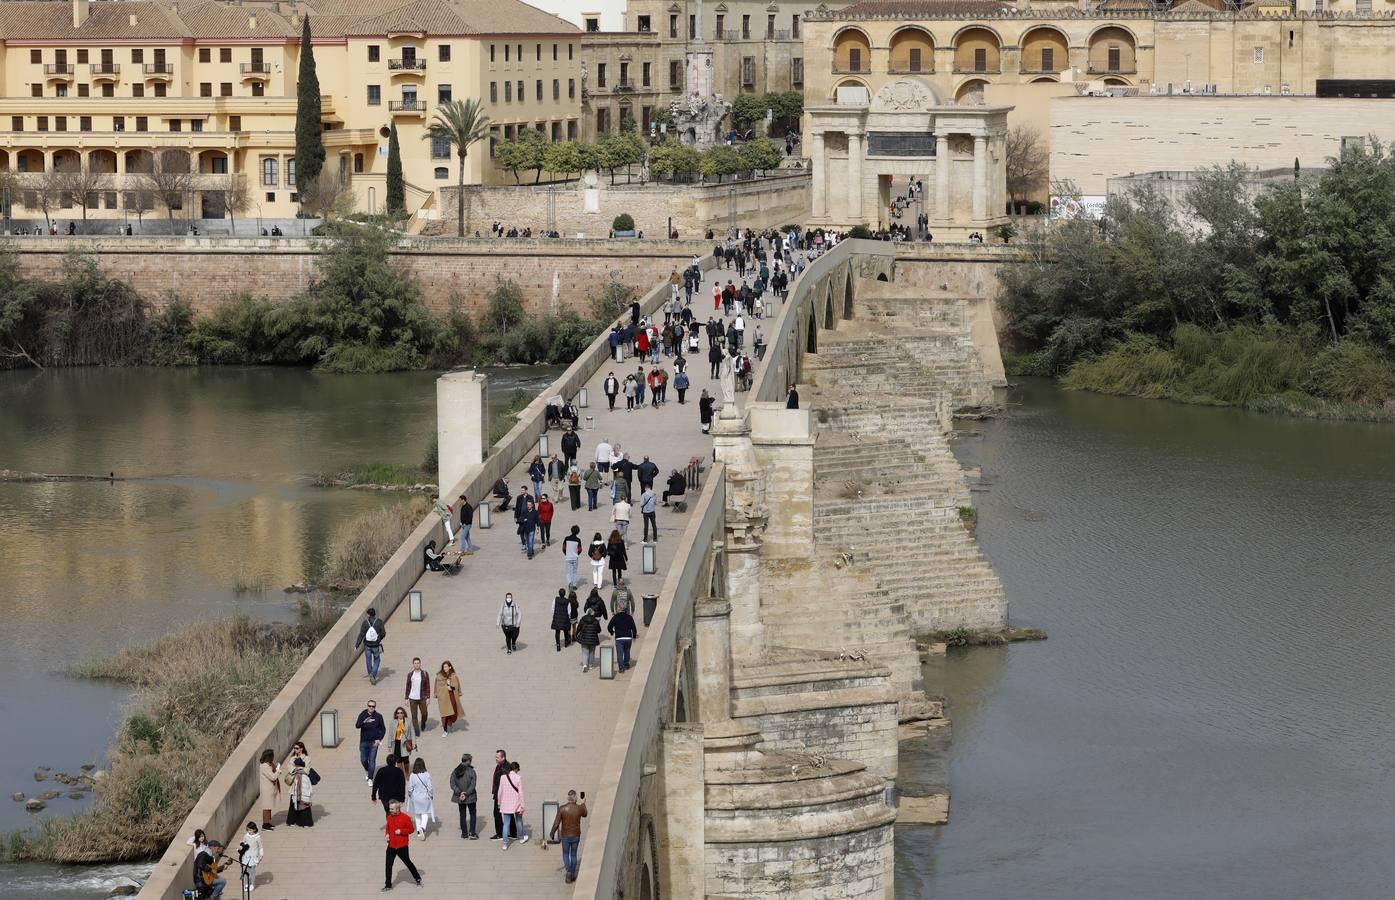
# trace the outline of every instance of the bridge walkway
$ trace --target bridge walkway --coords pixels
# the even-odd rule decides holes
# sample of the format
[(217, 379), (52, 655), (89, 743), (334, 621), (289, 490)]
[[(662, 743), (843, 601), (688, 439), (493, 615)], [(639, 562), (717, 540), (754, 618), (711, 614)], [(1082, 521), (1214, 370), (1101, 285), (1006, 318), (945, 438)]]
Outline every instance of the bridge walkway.
[[(371, 698), (387, 721), (403, 701), (405, 679), (415, 655), (432, 674), (448, 658), (461, 675), (465, 714), (450, 734), (442, 736), (434, 696), (429, 724), (414, 758), (424, 759), (433, 778), (439, 824), (410, 846), (413, 859), (423, 873), (426, 897), (471, 896), (505, 900), (571, 896), (564, 881), (559, 846), (540, 849), (542, 801), (564, 801), (568, 788), (596, 793), (629, 673), (603, 682), (594, 668), (583, 676), (577, 646), (556, 652), (550, 627), (552, 599), (565, 581), (560, 541), (576, 523), (585, 543), (598, 531), (609, 536), (611, 505), (604, 489), (598, 510), (574, 512), (566, 499), (554, 498), (553, 544), (530, 561), (521, 552), (511, 513), (496, 513), (491, 530), (474, 529), (472, 540), (481, 547), (456, 578), (428, 572), (416, 583), (424, 595), (425, 621), (411, 623), (405, 601), (388, 622), (379, 684), (371, 687), (361, 664), (354, 666), (326, 705), (339, 711), (342, 742), (336, 749), (320, 749), (315, 726), (302, 737), (323, 780), (315, 791), (315, 826), (310, 829), (279, 827), (264, 839), (266, 852), (256, 896), (294, 900), (348, 900), (378, 895), (382, 887), (384, 848), (382, 808), (373, 801), (360, 764), (354, 719)], [(614, 411), (607, 411), (602, 382), (610, 370), (620, 377), (636, 368), (634, 359), (604, 367), (588, 382), (590, 407), (583, 412), (582, 446), (577, 457), (584, 468), (601, 438), (620, 443), (637, 464), (646, 452), (660, 468), (657, 491), (673, 468), (683, 468), (693, 456), (711, 460), (711, 438), (701, 433), (697, 401), (705, 387), (720, 402), (720, 384), (709, 376), (705, 337), (697, 354), (689, 355), (691, 386), (683, 406), (670, 384), (668, 404), (626, 412), (622, 394)], [(521, 764), (533, 841), (504, 850), (492, 839), (490, 780), (498, 747)], [(658, 574), (641, 575), (641, 515), (635, 502), (627, 578), (637, 602), (645, 592), (659, 593), (688, 517), (659, 507)], [(449, 776), (464, 752), (472, 753), (479, 782), (479, 841), (459, 838), (457, 806), (449, 799)], [(496, 617), (505, 592), (512, 592), (523, 613), (518, 653), (506, 655)], [(710, 314), (711, 283), (705, 283), (694, 296), (693, 308), (700, 322)], [(590, 561), (581, 560), (577, 596), (583, 604), (590, 588)], [(525, 484), (528, 458), (507, 479), (515, 494)], [(399, 863), (394, 876), (397, 891), (418, 891)], [(637, 658), (646, 651), (642, 614), (635, 610), (641, 631), (632, 651)], [(551, 431), (551, 447), (560, 453), (560, 431)], [(610, 605), (609, 573), (601, 594)], [(594, 429), (584, 431), (586, 414), (594, 416)]]

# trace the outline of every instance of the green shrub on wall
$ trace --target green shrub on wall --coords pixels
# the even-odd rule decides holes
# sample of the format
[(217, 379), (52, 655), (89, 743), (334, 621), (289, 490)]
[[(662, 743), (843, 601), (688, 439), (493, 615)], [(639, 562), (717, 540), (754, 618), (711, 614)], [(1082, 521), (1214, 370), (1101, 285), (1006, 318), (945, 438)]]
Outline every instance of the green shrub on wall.
[(612, 229), (616, 232), (629, 232), (635, 230), (635, 224), (633, 219), (629, 214), (623, 213), (614, 218), (612, 225)]

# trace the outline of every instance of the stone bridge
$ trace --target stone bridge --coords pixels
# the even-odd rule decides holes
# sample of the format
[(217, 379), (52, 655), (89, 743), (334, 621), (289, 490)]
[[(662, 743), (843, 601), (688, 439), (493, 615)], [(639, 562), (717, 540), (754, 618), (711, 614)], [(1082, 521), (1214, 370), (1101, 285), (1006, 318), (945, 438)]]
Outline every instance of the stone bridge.
[[(959, 518), (969, 494), (945, 439), (954, 410), (988, 404), (1002, 373), (987, 298), (897, 282), (902, 266), (890, 244), (848, 240), (819, 258), (798, 279), (774, 320), (760, 320), (770, 346), (750, 388), (723, 406), (710, 436), (699, 430), (693, 398), (705, 388), (721, 401), (721, 388), (696, 358), (689, 402), (633, 412), (605, 410), (600, 382), (615, 366), (600, 339), (527, 408), (496, 446), (456, 460), (465, 472), (448, 496), (483, 498), (500, 475), (517, 489), (544, 433), (544, 398), (588, 394), (581, 460), (604, 437), (669, 469), (704, 460), (703, 479), (684, 512), (661, 508), (657, 541), (641, 542), (635, 522), (630, 568), (635, 595), (654, 594), (658, 602), (634, 645), (635, 668), (611, 678), (580, 672), (575, 650), (549, 651), (550, 599), (564, 580), (556, 546), (529, 562), (516, 548), (513, 527), (476, 528), (481, 551), (465, 560), (465, 578), (422, 572), (422, 547), (445, 536), (435, 516), (424, 521), (353, 603), (223, 766), (145, 885), (142, 898), (173, 900), (190, 884), (190, 852), (183, 839), (196, 827), (227, 840), (256, 815), (256, 759), (267, 746), (284, 755), (295, 739), (305, 740), (323, 780), (315, 795), (315, 828), (269, 833), (257, 897), (367, 897), (381, 888), (382, 814), (364, 782), (351, 722), (368, 698), (390, 712), (414, 655), (432, 670), (449, 657), (461, 674), (466, 702), (462, 724), (445, 736), (434, 721), (416, 750), (435, 777), (438, 827), (411, 847), (432, 896), (619, 898), (785, 896), (802, 900), (893, 897), (893, 826), (900, 810), (924, 808), (896, 789), (898, 726), (940, 717), (939, 705), (924, 695), (915, 635), (934, 628), (1004, 626), (1008, 616), (1000, 585)], [(480, 831), (492, 832), (487, 786), (496, 747), (522, 763), (533, 842), (502, 854), (497, 842), (459, 840), (446, 784), (462, 752), (473, 753), (480, 780)], [(564, 884), (557, 849), (543, 850), (545, 803), (563, 800), (569, 787), (586, 791), (590, 803), (578, 880)], [(353, 648), (359, 621), (370, 606), (389, 620), (382, 680), (370, 687)], [(520, 600), (524, 617), (520, 653), (504, 655), (494, 617), (505, 590)], [(557, 505), (555, 541), (576, 523), (584, 537), (609, 528), (609, 502), (594, 512)], [(467, 445), (485, 430), (479, 416), (454, 407), (443, 387), (442, 430), (465, 424)], [(337, 710), (338, 740), (321, 738), (324, 711)], [(655, 311), (668, 295), (663, 283), (643, 297), (644, 309)], [(424, 614), (415, 621), (403, 599), (420, 590)], [(799, 385), (801, 408), (785, 407), (789, 386)]]

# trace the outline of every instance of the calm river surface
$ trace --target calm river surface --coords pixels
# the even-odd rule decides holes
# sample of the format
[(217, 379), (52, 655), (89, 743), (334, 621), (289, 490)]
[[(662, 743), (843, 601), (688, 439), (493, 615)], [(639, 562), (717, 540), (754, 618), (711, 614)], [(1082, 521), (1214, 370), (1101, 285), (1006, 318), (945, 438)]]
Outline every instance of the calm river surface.
[(1135, 898), (1387, 898), (1395, 896), (1395, 601), (1395, 523), (1395, 427), (1349, 423), (1323, 423), (1062, 391), (1031, 380), (1009, 393), (1010, 412), (957, 444), (965, 464), (982, 465), (989, 489), (977, 495), (980, 540), (1005, 584), (1015, 625), (1045, 627), (1048, 642), (951, 652), (942, 674), (953, 717), (951, 823), (945, 828), (902, 828), (898, 834), (898, 895), (904, 898), (1021, 898), (1073, 900)]
[[(75, 773), (83, 762), (101, 763), (128, 695), (117, 687), (65, 678), (64, 667), (168, 631), (187, 621), (242, 612), (268, 621), (295, 617), (295, 601), (280, 589), (319, 571), (327, 540), (338, 523), (375, 505), (400, 501), (405, 495), (312, 488), (306, 475), (374, 461), (420, 463), (435, 427), (435, 373), (334, 377), (291, 368), (211, 369), (77, 369), (40, 372), (0, 372), (0, 468), (61, 473), (116, 473), (136, 480), (107, 483), (0, 484), (0, 604), (7, 639), (0, 666), (0, 719), (10, 724), (0, 762), (0, 830), (21, 827), (32, 820), (8, 795), (19, 790), (35, 795), (50, 787), (32, 780), (37, 764)], [(0, 895), (9, 900), (32, 897), (102, 898), (130, 867), (75, 870), (37, 867), (0, 867)], [(494, 369), (490, 398), (502, 405), (516, 386), (536, 394), (560, 369)], [(60, 797), (44, 815), (78, 810), (80, 803)], [(237, 581), (265, 581), (264, 593), (237, 593)]]

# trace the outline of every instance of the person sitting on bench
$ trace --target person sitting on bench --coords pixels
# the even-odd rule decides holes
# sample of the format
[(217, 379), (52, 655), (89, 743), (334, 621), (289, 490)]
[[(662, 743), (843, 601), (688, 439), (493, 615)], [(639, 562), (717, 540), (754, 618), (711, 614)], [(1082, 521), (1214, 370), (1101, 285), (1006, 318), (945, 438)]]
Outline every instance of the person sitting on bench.
[(667, 482), (667, 489), (663, 492), (662, 501), (664, 506), (668, 506), (670, 498), (680, 499), (686, 494), (687, 484), (685, 476), (678, 470), (674, 468)]
[(493, 488), (493, 494), (495, 498), (501, 501), (498, 511), (509, 511), (512, 500), (512, 496), (508, 485), (504, 478), (500, 478), (495, 484)]
[(564, 403), (563, 399), (559, 396), (555, 396), (548, 401), (545, 410), (545, 429), (549, 430), (554, 427), (560, 427), (562, 422)]
[(560, 418), (565, 422), (569, 422), (571, 427), (575, 430), (579, 427), (579, 412), (574, 404), (569, 402), (564, 404), (560, 412)]
[(430, 540), (424, 550), (424, 562), (427, 570), (441, 572), (450, 575), (456, 574), (461, 569), (461, 563), (458, 561), (453, 564), (446, 563), (444, 554), (436, 549), (436, 540)]

